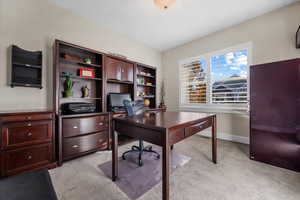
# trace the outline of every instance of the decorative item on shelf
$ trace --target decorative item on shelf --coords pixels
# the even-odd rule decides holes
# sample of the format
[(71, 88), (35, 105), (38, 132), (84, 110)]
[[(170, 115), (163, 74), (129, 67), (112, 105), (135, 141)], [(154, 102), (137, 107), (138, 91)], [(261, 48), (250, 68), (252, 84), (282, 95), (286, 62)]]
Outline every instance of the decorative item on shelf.
[(85, 68), (81, 68), (80, 67), (79, 72), (80, 77), (87, 78), (95, 78), (95, 69)]
[(145, 99), (144, 102), (145, 107), (149, 107), (150, 105), (150, 100), (149, 99)]
[(92, 64), (92, 59), (90, 58), (85, 58), (84, 57), (83, 62), (87, 64)]
[(146, 85), (148, 86), (152, 86), (152, 83), (151, 82), (147, 82)]
[(142, 84), (142, 86), (145, 82), (143, 78), (138, 78), (137, 81), (138, 84)]
[(76, 74), (72, 72), (62, 72), (62, 76), (75, 76)]
[(87, 86), (83, 86), (85, 87), (82, 87), (81, 92), (82, 90), (82, 97), (85, 98), (89, 97), (90, 91), (88, 87)]
[(67, 76), (64, 84), (65, 85), (64, 96), (66, 98), (72, 97), (73, 96), (73, 92), (72, 88), (73, 90), (73, 84), (74, 86), (73, 82), (69, 76)]
[(117, 57), (124, 59), (127, 59), (127, 57), (123, 55), (116, 53), (108, 52), (108, 54), (112, 56)]
[(296, 34), (296, 48), (299, 49), (300, 49), (300, 25)]
[(146, 73), (142, 71), (139, 73), (142, 75), (146, 75)]
[(65, 53), (61, 53), (61, 57), (67, 60), (74, 62), (81, 62), (81, 59), (75, 56)]
[(167, 106), (165, 104), (164, 99), (166, 92), (165, 94), (165, 90), (164, 81), (162, 81), (161, 88), (161, 93), (160, 91), (161, 98), (161, 102), (159, 106), (159, 108), (161, 108), (165, 110), (167, 109)]

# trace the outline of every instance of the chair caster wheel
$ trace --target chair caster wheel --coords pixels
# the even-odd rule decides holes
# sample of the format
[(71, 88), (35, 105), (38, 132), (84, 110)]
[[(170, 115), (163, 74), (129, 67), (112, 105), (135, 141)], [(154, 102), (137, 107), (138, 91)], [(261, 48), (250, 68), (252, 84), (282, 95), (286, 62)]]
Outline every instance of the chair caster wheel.
[(139, 166), (142, 167), (143, 166), (143, 162), (141, 161), (139, 161)]

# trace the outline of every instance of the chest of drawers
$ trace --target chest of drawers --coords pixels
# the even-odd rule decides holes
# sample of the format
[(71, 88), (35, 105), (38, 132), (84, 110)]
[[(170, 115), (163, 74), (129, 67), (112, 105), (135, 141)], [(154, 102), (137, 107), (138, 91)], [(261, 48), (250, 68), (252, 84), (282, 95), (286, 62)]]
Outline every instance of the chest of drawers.
[(63, 116), (59, 116), (59, 135), (58, 133), (59, 141), (58, 164), (61, 165), (65, 161), (87, 154), (101, 150), (109, 150), (109, 139), (110, 121), (110, 117), (109, 113), (90, 113), (92, 114), (67, 115)]
[(52, 168), (56, 166), (55, 157), (55, 145), (54, 122), (54, 114), (50, 111), (44, 111), (42, 112), (34, 112), (4, 113), (0, 114), (0, 176), (8, 176), (17, 174), (42, 168)]

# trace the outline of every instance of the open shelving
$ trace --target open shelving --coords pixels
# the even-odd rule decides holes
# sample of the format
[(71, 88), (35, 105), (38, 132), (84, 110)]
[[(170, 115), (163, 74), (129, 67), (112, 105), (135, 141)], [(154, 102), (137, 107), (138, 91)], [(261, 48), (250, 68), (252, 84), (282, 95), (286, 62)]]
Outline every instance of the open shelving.
[[(57, 114), (67, 115), (66, 114), (63, 109), (63, 104), (72, 103), (93, 103), (96, 107), (95, 113), (100, 113), (104, 111), (104, 104), (103, 100), (104, 86), (103, 88), (104, 75), (103, 64), (104, 56), (102, 53), (82, 47), (57, 40), (55, 45), (56, 51), (56, 63), (55, 68), (56, 80), (56, 84), (54, 89), (56, 106), (55, 106)], [(67, 76), (73, 81), (73, 96), (66, 98), (64, 95), (65, 88), (64, 86)], [(80, 68), (92, 68), (95, 72), (95, 77), (81, 77), (79, 73)], [(83, 91), (82, 91), (85, 86), (89, 89), (89, 97), (83, 97)], [(88, 63), (83, 61), (88, 58), (92, 62)]]
[(136, 92), (137, 99), (143, 99), (145, 102), (148, 101), (150, 102), (149, 108), (156, 108), (156, 68), (146, 65), (138, 63), (137, 66), (136, 73), (137, 77), (136, 82), (137, 87)]

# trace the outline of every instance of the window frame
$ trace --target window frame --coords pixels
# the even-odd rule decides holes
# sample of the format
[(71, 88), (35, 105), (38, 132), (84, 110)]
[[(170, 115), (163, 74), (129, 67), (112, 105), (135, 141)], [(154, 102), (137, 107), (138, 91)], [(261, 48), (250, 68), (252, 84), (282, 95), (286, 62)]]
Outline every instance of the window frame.
[[(250, 75), (250, 67), (252, 64), (252, 51), (253, 47), (252, 42), (247, 42), (223, 49), (203, 54), (202, 55), (181, 60), (178, 62), (179, 66), (178, 80), (179, 80), (179, 110), (198, 111), (214, 112), (227, 113), (243, 113), (249, 111), (249, 107)], [(212, 90), (211, 73), (212, 65), (211, 67), (212, 62), (211, 61), (213, 56), (217, 56), (237, 51), (241, 51), (242, 50), (247, 50), (248, 55), (247, 72), (247, 99), (248, 103), (242, 104), (220, 104), (212, 103)], [(207, 103), (185, 103), (183, 100), (183, 91), (181, 80), (181, 71), (184, 64), (190, 63), (194, 61), (198, 61), (205, 58), (207, 66), (207, 86), (208, 88), (206, 92), (207, 96)]]

